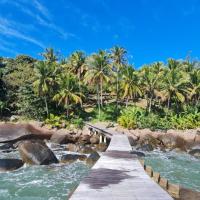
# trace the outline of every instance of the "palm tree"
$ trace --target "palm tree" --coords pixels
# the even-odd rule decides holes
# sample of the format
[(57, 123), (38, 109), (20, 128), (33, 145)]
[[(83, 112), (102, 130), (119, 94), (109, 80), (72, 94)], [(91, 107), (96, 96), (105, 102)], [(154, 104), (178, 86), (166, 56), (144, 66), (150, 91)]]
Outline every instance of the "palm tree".
[(123, 93), (123, 99), (126, 98), (126, 107), (127, 107), (129, 99), (133, 99), (134, 98), (138, 95), (142, 95), (142, 92), (139, 85), (139, 78), (137, 73), (133, 68), (132, 66), (128, 66), (128, 67), (124, 69), (121, 82), (121, 86)]
[(101, 50), (96, 54), (93, 54), (92, 56), (88, 58), (87, 62), (88, 70), (85, 75), (85, 82), (88, 83), (92, 84), (96, 86), (97, 96), (97, 102), (99, 109), (99, 116), (100, 114), (100, 107), (104, 106), (103, 105), (103, 90), (104, 82), (109, 82), (110, 78), (111, 69), (109, 65), (109, 59), (108, 55), (105, 51)]
[(86, 62), (85, 64), (86, 58), (85, 53), (81, 51), (76, 51), (69, 57), (69, 61), (68, 61), (70, 66), (69, 66), (72, 72), (76, 74), (78, 76), (79, 84), (79, 90), (81, 93), (81, 79), (84, 74), (86, 70)]
[(69, 116), (69, 107), (70, 103), (73, 103), (78, 104), (78, 103), (82, 104), (82, 100), (83, 94), (79, 92), (78, 93), (77, 80), (72, 74), (68, 73), (66, 74), (60, 74), (56, 81), (57, 81), (59, 87), (57, 93), (54, 95), (53, 100), (59, 103), (58, 104), (58, 105), (62, 104), (66, 107), (67, 115), (67, 119)]
[(47, 48), (44, 50), (46, 51), (40, 54), (45, 58), (46, 61), (51, 62), (56, 62), (58, 59), (58, 55), (57, 54), (59, 53), (55, 53), (54, 49), (52, 48)]
[(189, 85), (188, 83), (189, 89), (188, 87), (189, 100), (191, 100), (196, 104), (198, 103), (200, 96), (200, 69), (198, 68), (196, 68), (192, 70), (189, 74)]
[(113, 63), (112, 62), (113, 68), (116, 72), (116, 104), (118, 108), (119, 89), (119, 82), (120, 70), (122, 70), (126, 63), (126, 59), (125, 56), (127, 52), (123, 47), (115, 46), (111, 49), (111, 55), (110, 55), (112, 59)]
[(167, 104), (168, 110), (171, 106), (171, 102), (173, 101), (178, 103), (179, 102), (183, 103), (185, 100), (185, 96), (183, 95), (187, 93), (186, 85), (188, 82), (188, 76), (182, 69), (181, 71), (181, 66), (180, 62), (177, 61), (172, 59), (169, 59), (168, 62), (168, 67), (165, 71), (164, 76), (165, 77), (164, 80), (163, 87), (162, 91), (167, 100)]
[(54, 84), (55, 76), (56, 72), (56, 68), (55, 64), (51, 63), (52, 64), (45, 62), (47, 61), (40, 61), (36, 63), (35, 67), (35, 71), (36, 79), (34, 83), (33, 84), (34, 88), (35, 88), (38, 95), (44, 98), (44, 101), (46, 109), (47, 117), (49, 116), (48, 101), (48, 99), (47, 99), (52, 88)]
[(155, 95), (155, 91), (159, 88), (158, 83), (161, 78), (161, 77), (163, 73), (162, 63), (158, 62), (149, 66), (147, 65), (143, 66), (142, 70), (141, 68), (142, 83), (144, 92), (147, 102), (147, 107), (149, 112), (151, 112), (152, 102)]

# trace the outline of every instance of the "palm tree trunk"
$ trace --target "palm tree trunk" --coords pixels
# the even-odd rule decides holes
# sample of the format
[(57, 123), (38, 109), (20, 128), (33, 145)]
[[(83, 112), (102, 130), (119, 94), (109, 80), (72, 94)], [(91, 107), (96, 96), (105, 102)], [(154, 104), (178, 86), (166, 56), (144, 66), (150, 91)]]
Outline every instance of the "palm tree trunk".
[(149, 102), (149, 114), (151, 112), (152, 102), (152, 97), (150, 97)]
[(170, 98), (169, 96), (167, 106), (169, 110), (170, 108)]
[(69, 105), (68, 100), (68, 98), (66, 98), (66, 110), (67, 118), (69, 118), (69, 108), (68, 103)]
[(99, 89), (99, 85), (97, 83), (97, 102), (98, 106), (99, 118), (100, 120), (101, 109), (100, 104), (100, 100)]
[(116, 107), (118, 111), (118, 100), (119, 86), (119, 71), (117, 67), (117, 77), (116, 90)]
[(101, 103), (101, 107), (103, 107), (103, 80), (101, 76), (100, 81), (100, 87), (101, 99), (100, 98), (101, 102), (100, 100)]
[(127, 96), (126, 103), (126, 109), (128, 106), (129, 98)]
[(49, 117), (49, 112), (48, 107), (47, 98), (48, 97), (44, 96), (44, 100), (45, 104), (47, 117)]

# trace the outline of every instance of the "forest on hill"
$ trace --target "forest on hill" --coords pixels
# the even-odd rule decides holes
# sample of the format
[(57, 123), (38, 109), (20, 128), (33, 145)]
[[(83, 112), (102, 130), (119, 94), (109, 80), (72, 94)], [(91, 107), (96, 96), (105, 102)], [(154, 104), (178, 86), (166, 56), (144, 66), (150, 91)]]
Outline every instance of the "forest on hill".
[(19, 55), (15, 58), (8, 58), (0, 57), (0, 117), (3, 121), (13, 115), (19, 116), (25, 119), (41, 120), (53, 127), (66, 127), (72, 124), (77, 126), (81, 126), (85, 120), (93, 120), (117, 122), (121, 125), (128, 128), (177, 129), (186, 129), (200, 127), (200, 62), (187, 59), (182, 60), (168, 59), (166, 64), (158, 62), (142, 66), (138, 69), (128, 63), (126, 48), (115, 46), (108, 51), (102, 50), (87, 56), (83, 51), (75, 51), (68, 57), (64, 59), (52, 48), (48, 48), (42, 53), (43, 59), (38, 60), (26, 55)]

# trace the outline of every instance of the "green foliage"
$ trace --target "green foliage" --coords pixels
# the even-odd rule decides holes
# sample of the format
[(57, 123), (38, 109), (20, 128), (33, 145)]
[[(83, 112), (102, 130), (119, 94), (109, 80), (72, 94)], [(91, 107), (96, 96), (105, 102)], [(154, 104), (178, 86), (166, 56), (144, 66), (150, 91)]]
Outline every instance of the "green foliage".
[(145, 111), (140, 108), (136, 107), (129, 107), (121, 111), (121, 114), (117, 121), (121, 126), (128, 128), (133, 128), (133, 129), (138, 127), (137, 122), (137, 120), (143, 116), (144, 116), (145, 112)]
[(178, 115), (174, 113), (165, 113), (164, 117), (159, 115), (160, 114), (152, 113), (145, 113), (145, 111), (139, 108), (135, 107), (130, 107), (128, 108), (127, 108), (122, 111), (120, 116), (117, 121), (122, 126), (126, 128), (132, 129), (139, 128), (149, 128), (154, 130), (157, 129), (189, 129), (196, 128), (200, 126), (200, 112), (188, 113), (181, 113)]
[(45, 122), (47, 124), (53, 128), (64, 128), (68, 126), (69, 124), (67, 121), (65, 116), (63, 115), (58, 116), (58, 115), (51, 114), (50, 113), (49, 118), (46, 119)]
[(99, 121), (116, 121), (118, 116), (119, 116), (120, 106), (118, 109), (115, 104), (106, 104), (108, 105), (104, 105), (104, 106), (101, 110), (99, 116), (99, 111), (97, 106), (90, 115), (92, 117), (92, 121), (94, 122)]
[(73, 118), (70, 120), (70, 124), (71, 124), (76, 128), (80, 129), (83, 128), (84, 124), (84, 120), (81, 118)]

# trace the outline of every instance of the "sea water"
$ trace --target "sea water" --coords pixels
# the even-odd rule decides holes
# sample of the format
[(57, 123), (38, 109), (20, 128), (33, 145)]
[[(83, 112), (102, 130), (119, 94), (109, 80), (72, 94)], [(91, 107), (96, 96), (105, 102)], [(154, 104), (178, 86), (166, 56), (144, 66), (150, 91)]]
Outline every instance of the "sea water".
[(183, 187), (192, 189), (198, 191), (200, 191), (200, 159), (198, 159), (186, 153), (179, 153), (172, 151), (166, 152), (156, 151), (152, 151), (154, 152), (147, 153), (145, 159), (145, 163), (146, 165), (150, 165), (153, 169), (155, 171), (160, 173), (162, 177), (166, 178), (172, 183), (178, 184), (183, 186)]

